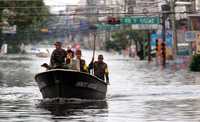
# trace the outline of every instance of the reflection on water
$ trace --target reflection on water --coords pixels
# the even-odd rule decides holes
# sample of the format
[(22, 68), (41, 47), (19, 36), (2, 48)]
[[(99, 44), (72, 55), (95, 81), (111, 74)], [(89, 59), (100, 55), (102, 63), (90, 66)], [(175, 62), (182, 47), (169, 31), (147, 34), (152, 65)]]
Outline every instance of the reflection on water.
[(65, 102), (65, 100), (61, 102), (59, 99), (55, 99), (57, 100), (43, 101), (42, 100), (38, 106), (39, 108), (43, 108), (49, 111), (50, 111), (51, 114), (57, 116), (63, 116), (67, 117), (72, 116), (79, 116), (77, 117), (88, 115), (92, 115), (90, 116), (97, 115), (102, 115), (108, 112), (107, 109), (107, 102), (105, 101), (96, 101), (76, 100), (71, 101), (67, 100)]
[[(34, 80), (34, 74), (45, 70), (40, 67), (41, 64), (50, 62), (48, 58), (39, 58), (33, 55), (8, 55), (0, 58), (0, 122), (62, 122), (71, 121), (94, 122), (124, 122), (122, 121), (131, 122), (196, 122), (200, 121), (200, 73), (193, 73), (186, 70), (173, 71), (169, 68), (164, 70), (159, 69), (154, 63), (149, 64), (145, 61), (140, 61), (118, 55), (111, 54), (103, 52), (97, 52), (97, 55), (101, 53), (104, 55), (105, 60), (108, 64), (110, 72), (110, 81), (111, 85), (108, 86), (108, 91), (106, 101), (87, 101), (81, 100), (74, 101), (58, 100), (50, 101), (42, 100), (42, 96), (37, 85)], [(90, 62), (92, 55), (92, 51), (83, 51), (83, 56), (86, 60), (86, 62)]]
[(192, 99), (188, 100), (182, 100), (164, 101), (147, 101), (145, 104), (146, 109), (145, 118), (150, 121), (158, 121), (156, 120), (171, 122), (180, 122), (178, 121), (185, 122), (195, 122), (200, 121), (200, 100)]
[(30, 68), (30, 62), (34, 61), (27, 55), (9, 55), (7, 56), (0, 57), (0, 62), (1, 60), (0, 67), (1, 67), (0, 72), (0, 86), (12, 87), (15, 86), (23, 87), (31, 84), (29, 83), (33, 81), (33, 77), (29, 77), (34, 75)]

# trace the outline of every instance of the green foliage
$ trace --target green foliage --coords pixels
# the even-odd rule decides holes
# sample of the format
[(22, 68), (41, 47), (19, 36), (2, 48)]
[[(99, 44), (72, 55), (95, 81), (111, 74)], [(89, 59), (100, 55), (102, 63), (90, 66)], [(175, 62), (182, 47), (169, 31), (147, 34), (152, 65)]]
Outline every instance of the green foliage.
[[(49, 8), (45, 6), (44, 1), (42, 0), (36, 0), (12, 1), (2, 0), (4, 1), (0, 1), (0, 23), (6, 18), (7, 22), (8, 20), (9, 25), (17, 25), (17, 31), (14, 38), (10, 38), (9, 35), (3, 34), (0, 34), (4, 36), (0, 36), (0, 40), (2, 40), (9, 44), (8, 45), (8, 52), (13, 52), (13, 50), (16, 50), (16, 52), (18, 52), (18, 48), (21, 43), (30, 43), (31, 41), (31, 37), (37, 38), (33, 40), (40, 40), (38, 39), (37, 39), (39, 32), (40, 28), (42, 27), (42, 23), (44, 23), (44, 21), (48, 19), (49, 12)], [(11, 14), (6, 16), (3, 13), (6, 9), (11, 12)], [(10, 51), (9, 51), (11, 48), (12, 50)], [(1, 33), (1, 29), (0, 32)]]
[(106, 40), (105, 46), (107, 47), (105, 47), (108, 52), (110, 49), (117, 51), (119, 51), (122, 50), (118, 47), (121, 47), (117, 45), (117, 43), (112, 42), (114, 41), (109, 40), (107, 42)]
[(117, 32), (112, 35), (112, 39), (113, 39), (116, 46), (115, 48), (118, 50), (121, 50), (126, 48), (128, 44), (128, 40), (126, 36), (128, 35), (123, 31), (119, 32)]
[[(12, 12), (13, 12), (13, 15), (10, 15), (8, 20), (9, 20), (10, 23), (17, 25), (18, 28), (22, 29), (27, 27), (31, 25), (38, 24), (38, 22), (40, 22), (46, 19), (48, 15), (49, 14), (49, 10), (48, 9), (45, 5), (43, 1), (44, 0), (30, 0), (26, 1), (0, 1), (0, 13), (2, 16), (2, 11), (6, 9), (7, 9)], [(46, 14), (47, 16), (45, 16)]]
[(133, 41), (143, 42), (146, 37), (147, 39), (146, 35), (146, 31), (140, 30), (126, 30), (127, 35), (128, 33), (129, 38), (135, 40)]
[(190, 66), (189, 66), (191, 71), (200, 71), (200, 54), (197, 54), (192, 57), (192, 62), (191, 60)]
[(116, 51), (120, 52), (121, 50), (126, 48), (128, 44), (128, 40), (126, 36), (126, 33), (122, 31), (118, 32), (116, 32), (112, 34), (112, 40), (110, 40), (106, 41), (106, 45), (105, 43), (106, 47), (107, 51), (108, 50), (112, 49)]
[[(142, 44), (144, 40), (146, 32), (144, 31), (128, 30), (121, 30), (121, 31), (113, 33), (112, 36), (112, 41), (108, 40), (110, 41), (106, 41), (106, 48), (107, 50), (112, 49), (116, 51), (120, 51), (119, 52), (124, 49), (126, 49), (129, 45), (130, 47), (130, 42), (132, 39), (135, 43), (135, 45), (138, 41), (139, 44)], [(142, 46), (141, 48), (143, 48)]]
[(12, 45), (8, 46), (8, 53), (10, 54), (19, 53), (20, 51), (20, 46), (18, 45)]

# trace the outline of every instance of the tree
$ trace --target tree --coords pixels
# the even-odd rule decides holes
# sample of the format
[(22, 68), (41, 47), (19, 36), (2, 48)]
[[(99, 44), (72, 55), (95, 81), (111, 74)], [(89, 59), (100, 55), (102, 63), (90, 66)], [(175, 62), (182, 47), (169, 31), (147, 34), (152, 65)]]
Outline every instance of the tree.
[(115, 49), (114, 50), (119, 52), (127, 47), (128, 43), (127, 34), (126, 35), (125, 31), (118, 31), (120, 32), (116, 32), (112, 34), (112, 41), (110, 40), (109, 39), (106, 43), (106, 48), (107, 50), (111, 49)]
[[(29, 39), (28, 37), (31, 31), (31, 34), (37, 34), (41, 25), (48, 17), (49, 13), (49, 11), (48, 7), (46, 7), (43, 1), (44, 0), (38, 0), (18, 1), (8, 1), (4, 0), (6, 1), (0, 1), (0, 19), (1, 17), (0, 24), (1, 22), (6, 20), (8, 22), (9, 26), (16, 25), (17, 27), (17, 31), (15, 35), (2, 34), (0, 29), (0, 33), (1, 43), (4, 43), (1, 41), (4, 41), (9, 44), (9, 45), (8, 49), (12, 48), (18, 48), (21, 43), (29, 43)], [(10, 13), (5, 18), (5, 14), (3, 12), (7, 9)], [(12, 50), (10, 51), (7, 52), (12, 52)], [(36, 37), (38, 36), (34, 35), (32, 36), (36, 36)], [(14, 50), (17, 51), (19, 50)]]
[(143, 57), (143, 48), (145, 39), (146, 31), (140, 30), (135, 30), (129, 29), (127, 30), (122, 30), (118, 32), (113, 33), (112, 36), (112, 41), (110, 40), (106, 42), (106, 48), (107, 50), (111, 49), (115, 49), (114, 50), (119, 52), (124, 49), (125, 49), (131, 45), (133, 41), (136, 46), (136, 52), (141, 59), (143, 59), (144, 55)]
[(192, 59), (190, 65), (189, 64), (190, 71), (199, 72), (200, 70), (200, 54), (196, 54), (192, 56)]

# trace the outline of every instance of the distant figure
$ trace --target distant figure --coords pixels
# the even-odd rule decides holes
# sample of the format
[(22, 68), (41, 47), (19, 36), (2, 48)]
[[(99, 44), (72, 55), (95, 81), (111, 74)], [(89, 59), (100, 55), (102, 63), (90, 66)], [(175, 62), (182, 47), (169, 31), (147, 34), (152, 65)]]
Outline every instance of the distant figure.
[(88, 68), (84, 59), (81, 58), (82, 54), (81, 50), (76, 50), (76, 66), (78, 71), (84, 72), (88, 73)]
[(54, 44), (56, 49), (52, 52), (50, 60), (50, 67), (55, 68), (63, 68), (63, 67), (65, 63), (66, 52), (63, 48), (62, 50), (62, 43), (61, 42), (57, 42)]
[(101, 79), (105, 81), (106, 78), (106, 83), (109, 84), (109, 75), (108, 68), (107, 64), (103, 61), (103, 55), (98, 55), (98, 61), (95, 61), (95, 63), (93, 58), (91, 62), (89, 65), (89, 70), (93, 69), (94, 71), (94, 75)]
[(0, 49), (0, 55), (2, 55), (7, 54), (7, 50), (8, 46), (7, 44), (2, 44), (1, 48)]

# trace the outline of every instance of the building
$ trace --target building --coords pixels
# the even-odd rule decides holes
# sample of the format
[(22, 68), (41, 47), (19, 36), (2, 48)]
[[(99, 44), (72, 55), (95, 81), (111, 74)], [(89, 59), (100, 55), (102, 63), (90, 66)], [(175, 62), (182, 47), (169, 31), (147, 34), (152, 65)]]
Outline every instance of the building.
[(125, 5), (125, 9), (127, 13), (133, 13), (133, 15), (158, 15), (160, 10), (159, 7), (159, 5), (160, 1), (158, 0), (126, 0), (124, 4)]
[(136, 0), (136, 6), (134, 7), (134, 11), (135, 13), (139, 13), (140, 15), (140, 13), (148, 15), (158, 15), (160, 10), (159, 7), (159, 3), (158, 5), (159, 1), (157, 0)]
[(198, 0), (196, 0), (196, 10), (198, 10), (199, 12), (200, 8), (200, 1)]

